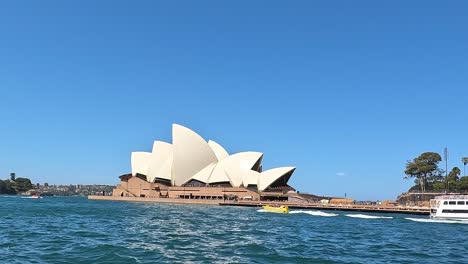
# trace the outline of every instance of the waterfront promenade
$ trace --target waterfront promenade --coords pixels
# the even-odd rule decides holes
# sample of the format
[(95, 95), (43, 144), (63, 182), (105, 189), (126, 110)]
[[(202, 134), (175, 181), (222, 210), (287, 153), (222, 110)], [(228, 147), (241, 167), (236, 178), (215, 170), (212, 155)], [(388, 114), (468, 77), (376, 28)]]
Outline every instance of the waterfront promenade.
[(304, 202), (300, 203), (286, 202), (253, 201), (237, 201), (233, 200), (185, 199), (158, 198), (136, 197), (126, 197), (104, 196), (88, 196), (88, 199), (95, 200), (120, 201), (135, 202), (148, 202), (165, 203), (188, 204), (216, 205), (227, 206), (235, 206), (258, 207), (265, 205), (275, 205), (277, 204), (286, 205), (293, 209), (305, 209), (324, 210), (347, 211), (363, 212), (382, 213), (396, 213), (418, 215), (430, 215), (430, 208), (426, 207), (387, 206), (377, 205), (333, 204), (328, 204), (326, 205), (318, 203), (310, 203)]

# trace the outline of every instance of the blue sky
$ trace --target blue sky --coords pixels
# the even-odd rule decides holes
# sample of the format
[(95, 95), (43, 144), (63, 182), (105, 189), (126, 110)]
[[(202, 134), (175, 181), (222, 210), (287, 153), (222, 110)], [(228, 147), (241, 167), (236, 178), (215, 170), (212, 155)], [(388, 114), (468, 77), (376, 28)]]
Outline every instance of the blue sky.
[(8, 1), (0, 4), (0, 176), (6, 179), (10, 171), (31, 178), (34, 182), (62, 184), (117, 184), (119, 175), (130, 171), (130, 151), (149, 150), (154, 139), (171, 140), (171, 123), (180, 123), (221, 144), (231, 153), (252, 150), (264, 152), (264, 168), (294, 165), (297, 169), (290, 183), (300, 191), (323, 195), (347, 195), (357, 199), (393, 199), (413, 183), (402, 179), (405, 162), (425, 151), (441, 152), (446, 145), (450, 152), (449, 167), (461, 166), (460, 158), (468, 155), (468, 45), (466, 1), (293, 1)]

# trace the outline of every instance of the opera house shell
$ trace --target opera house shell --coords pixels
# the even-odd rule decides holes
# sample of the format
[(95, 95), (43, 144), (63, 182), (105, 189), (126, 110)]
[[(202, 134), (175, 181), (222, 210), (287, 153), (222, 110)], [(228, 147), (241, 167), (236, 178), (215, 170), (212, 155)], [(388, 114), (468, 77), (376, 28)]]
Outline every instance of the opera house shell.
[[(219, 199), (229, 197), (256, 199), (260, 199), (262, 193), (273, 192), (277, 196), (286, 192), (295, 190), (287, 184), (295, 169), (294, 167), (283, 167), (262, 171), (262, 165), (263, 153), (257, 152), (242, 152), (230, 155), (221, 145), (211, 140), (207, 141), (193, 131), (183, 126), (175, 124), (172, 127), (172, 144), (160, 141), (154, 141), (151, 152), (131, 152), (131, 174), (119, 176), (122, 181), (114, 191), (114, 196), (162, 197), (179, 198)], [(191, 191), (186, 191), (189, 186)]]

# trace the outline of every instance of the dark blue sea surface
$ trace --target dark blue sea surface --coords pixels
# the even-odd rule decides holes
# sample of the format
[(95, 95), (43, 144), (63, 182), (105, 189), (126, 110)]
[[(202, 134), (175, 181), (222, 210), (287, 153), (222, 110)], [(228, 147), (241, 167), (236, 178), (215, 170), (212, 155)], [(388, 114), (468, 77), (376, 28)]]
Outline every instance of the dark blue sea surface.
[(328, 212), (293, 210), (291, 214), (277, 214), (264, 212), (258, 208), (231, 207), (192, 205), (171, 205), (167, 204), (93, 201), (82, 198), (68, 198), (46, 197), (42, 199), (25, 199), (13, 196), (0, 196), (0, 262), (5, 263), (468, 263), (468, 224), (426, 221), (427, 217), (392, 214), (381, 215), (344, 212)]

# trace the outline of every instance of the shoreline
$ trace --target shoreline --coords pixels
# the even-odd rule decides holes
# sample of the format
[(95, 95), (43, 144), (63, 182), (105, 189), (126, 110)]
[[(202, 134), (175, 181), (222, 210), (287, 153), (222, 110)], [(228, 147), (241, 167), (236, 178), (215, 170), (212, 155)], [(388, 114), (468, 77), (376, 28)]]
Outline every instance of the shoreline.
[(426, 207), (408, 207), (372, 205), (324, 205), (317, 203), (304, 203), (282, 202), (254, 201), (211, 200), (191, 199), (158, 198), (138, 197), (127, 197), (99, 196), (91, 195), (87, 197), (89, 200), (112, 201), (135, 202), (143, 202), (164, 203), (175, 204), (208, 205), (229, 206), (260, 207), (264, 205), (274, 205), (279, 204), (287, 206), (294, 209), (306, 209), (323, 210), (344, 211), (367, 212), (374, 213), (395, 213), (417, 215), (430, 215), (430, 208)]

